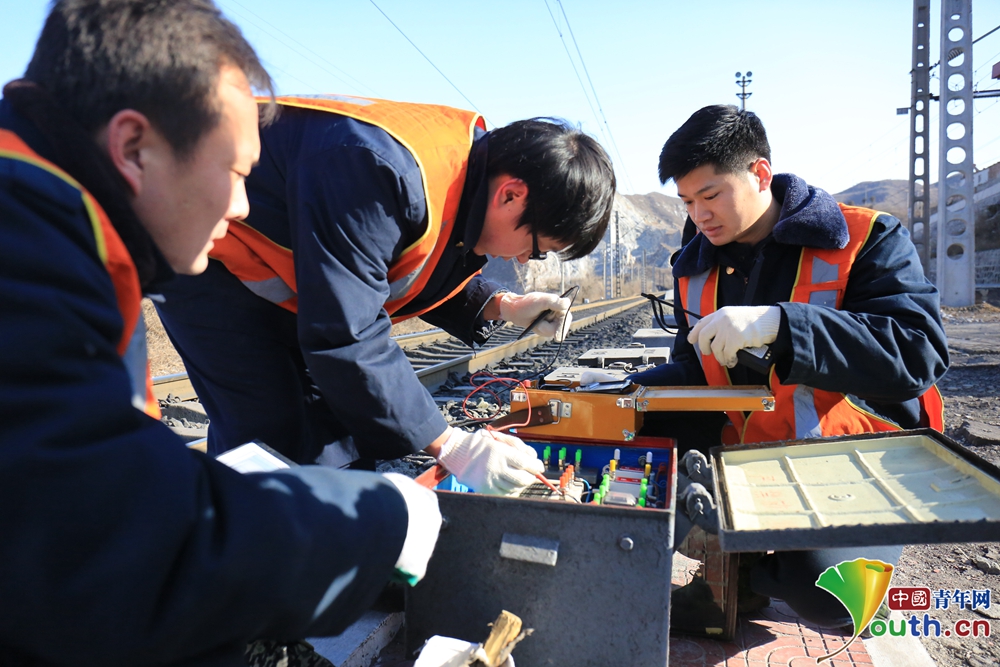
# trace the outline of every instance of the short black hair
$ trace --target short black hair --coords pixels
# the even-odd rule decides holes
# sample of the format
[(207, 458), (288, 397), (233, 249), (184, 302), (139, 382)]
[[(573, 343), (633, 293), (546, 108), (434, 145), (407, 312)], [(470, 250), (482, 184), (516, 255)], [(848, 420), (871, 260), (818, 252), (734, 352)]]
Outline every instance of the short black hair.
[(562, 243), (566, 246), (559, 254), (563, 260), (573, 260), (586, 256), (595, 249), (602, 239), (609, 221), (614, 201), (616, 181), (610, 157), (596, 140), (560, 119), (548, 118), (535, 118), (516, 122), (490, 131), (488, 141), (487, 176), (491, 178), (503, 174), (524, 180), (528, 187), (526, 206), (517, 227), (527, 226), (535, 232)]
[(738, 173), (746, 170), (759, 158), (770, 160), (771, 153), (764, 126), (755, 113), (740, 109), (733, 105), (712, 105), (698, 110), (677, 130), (667, 140), (661, 152), (659, 162), (659, 177), (662, 185), (672, 178), (676, 181), (702, 165), (710, 164), (714, 166), (717, 173)]
[(273, 97), (273, 82), (239, 28), (224, 18), (211, 0), (54, 0), (24, 77), (46, 89), (89, 133), (97, 132), (121, 109), (133, 109), (146, 115), (180, 158), (188, 155), (203, 135), (215, 127), (220, 118), (215, 92), (222, 66), (231, 65), (243, 71), (252, 87)]

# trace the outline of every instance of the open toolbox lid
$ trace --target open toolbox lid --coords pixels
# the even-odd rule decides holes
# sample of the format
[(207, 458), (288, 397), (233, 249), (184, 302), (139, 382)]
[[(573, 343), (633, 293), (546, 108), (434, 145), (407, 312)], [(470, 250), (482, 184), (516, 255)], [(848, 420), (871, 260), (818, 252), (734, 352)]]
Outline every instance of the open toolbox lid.
[(562, 367), (549, 374), (540, 382), (530, 382), (525, 386), (512, 389), (510, 396), (510, 414), (495, 420), (491, 425), (498, 429), (511, 429), (523, 438), (540, 437), (565, 437), (583, 440), (629, 442), (636, 438), (643, 424), (644, 413), (674, 411), (770, 411), (774, 409), (774, 399), (770, 390), (762, 386), (711, 387), (707, 386), (661, 387), (648, 387), (631, 383), (623, 371), (613, 370), (607, 374), (616, 381), (580, 385), (580, 377), (588, 368), (578, 367)]
[(1000, 470), (933, 429), (913, 430), (789, 442), (767, 443), (713, 448), (710, 453), (715, 471), (715, 496), (718, 501), (720, 543), (724, 551), (780, 551), (818, 548), (923, 543), (1000, 541)]
[(636, 409), (641, 412), (684, 411), (774, 411), (774, 398), (770, 390), (763, 386), (737, 386), (725, 387), (697, 386), (691, 387), (652, 386), (640, 388), (636, 395)]

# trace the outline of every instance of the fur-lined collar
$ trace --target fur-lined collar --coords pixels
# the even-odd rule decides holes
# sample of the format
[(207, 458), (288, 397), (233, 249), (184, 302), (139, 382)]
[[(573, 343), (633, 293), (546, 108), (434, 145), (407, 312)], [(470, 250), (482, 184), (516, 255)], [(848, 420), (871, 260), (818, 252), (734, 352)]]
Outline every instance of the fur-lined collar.
[[(824, 190), (810, 186), (802, 179), (792, 174), (775, 174), (771, 185), (772, 193), (781, 204), (779, 219), (772, 231), (773, 240), (778, 243), (827, 249), (839, 249), (845, 247), (849, 239), (847, 223), (835, 199)], [(699, 232), (680, 252), (673, 267), (674, 278), (701, 274), (716, 265), (718, 248), (709, 242), (705, 236)]]

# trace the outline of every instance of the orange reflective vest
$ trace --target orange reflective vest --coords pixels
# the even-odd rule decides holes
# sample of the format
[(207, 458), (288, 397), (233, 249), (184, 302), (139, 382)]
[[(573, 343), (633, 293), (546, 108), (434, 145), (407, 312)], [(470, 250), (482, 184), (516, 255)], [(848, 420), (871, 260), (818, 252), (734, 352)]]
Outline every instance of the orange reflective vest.
[[(349, 117), (371, 124), (385, 131), (409, 151), (420, 168), (427, 207), (427, 223), (420, 238), (402, 252), (388, 269), (390, 296), (383, 307), (391, 316), (417, 296), (426, 284), (451, 236), (464, 184), (469, 155), (476, 126), (485, 129), (483, 118), (477, 113), (443, 106), (395, 102), (369, 98), (333, 95), (310, 97), (300, 96), (276, 98), (280, 105), (317, 110)], [(297, 294), (293, 253), (245, 223), (231, 223), (226, 237), (216, 242), (209, 256), (219, 260), (254, 293), (292, 312), (297, 312)], [(394, 322), (424, 314), (461, 291), (472, 275), (448, 295), (420, 311), (394, 318)]]
[[(775, 398), (774, 412), (752, 412), (748, 418), (743, 412), (727, 412), (735, 430), (737, 438), (724, 437), (728, 445), (730, 440), (746, 443), (763, 442), (900, 430), (899, 426), (855, 405), (844, 393), (826, 391), (801, 385), (783, 385), (772, 367), (769, 374), (769, 386)], [(879, 212), (839, 204), (848, 224), (850, 240), (844, 249), (823, 249), (803, 247), (796, 277), (789, 301), (840, 309), (853, 262), (867, 240)], [(717, 310), (718, 265), (700, 275), (678, 278), (678, 285), (683, 302), (703, 316)], [(921, 425), (943, 431), (943, 398), (935, 385), (921, 395)], [(721, 365), (712, 354), (699, 356), (708, 384), (712, 386), (728, 386), (732, 384), (727, 368)]]
[(141, 290), (135, 264), (107, 215), (96, 199), (65, 171), (36, 154), (22, 139), (12, 132), (0, 129), (0, 159), (25, 163), (43, 170), (67, 183), (80, 192), (81, 199), (90, 221), (98, 254), (110, 276), (114, 287), (118, 308), (123, 320), (122, 336), (117, 343), (117, 350), (127, 370), (131, 385), (133, 406), (158, 420), (161, 414), (153, 392), (147, 355), (145, 326), (141, 311)]

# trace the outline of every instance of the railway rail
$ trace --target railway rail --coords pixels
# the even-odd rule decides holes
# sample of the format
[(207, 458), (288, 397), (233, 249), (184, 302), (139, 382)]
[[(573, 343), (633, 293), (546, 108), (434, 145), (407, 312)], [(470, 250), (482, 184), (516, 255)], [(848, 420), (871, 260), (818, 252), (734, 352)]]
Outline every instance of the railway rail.
[[(423, 385), (433, 392), (446, 382), (451, 374), (463, 375), (496, 365), (509, 358), (525, 353), (550, 341), (532, 332), (520, 340), (515, 340), (522, 329), (508, 325), (496, 332), (486, 346), (470, 352), (469, 347), (439, 328), (424, 332), (395, 336), (394, 340), (402, 348)], [(573, 318), (570, 333), (580, 331), (615, 316), (648, 303), (641, 295), (577, 305), (572, 308)], [(182, 401), (197, 399), (196, 393), (186, 373), (179, 373), (153, 378), (153, 390), (157, 399), (164, 400), (169, 396)]]

